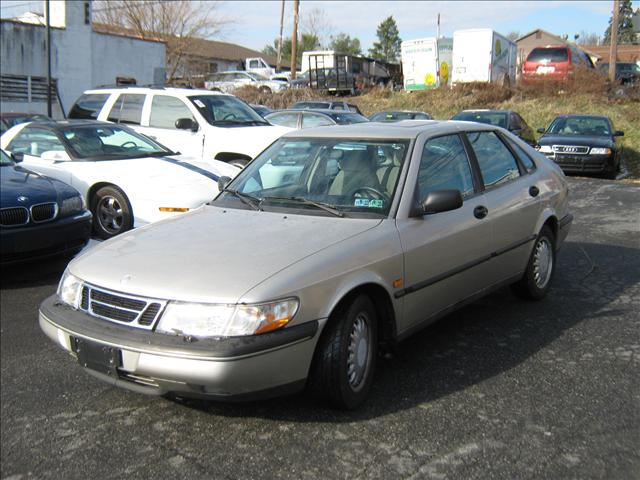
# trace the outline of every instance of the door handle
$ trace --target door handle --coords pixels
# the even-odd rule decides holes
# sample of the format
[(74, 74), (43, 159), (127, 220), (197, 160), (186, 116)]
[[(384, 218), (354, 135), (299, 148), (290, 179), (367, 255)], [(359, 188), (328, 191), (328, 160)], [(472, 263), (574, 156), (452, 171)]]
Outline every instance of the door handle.
[(531, 197), (536, 197), (540, 192), (540, 190), (534, 185), (529, 188), (529, 193)]
[(475, 217), (479, 219), (486, 217), (488, 213), (488, 209), (484, 206), (476, 206), (473, 212)]

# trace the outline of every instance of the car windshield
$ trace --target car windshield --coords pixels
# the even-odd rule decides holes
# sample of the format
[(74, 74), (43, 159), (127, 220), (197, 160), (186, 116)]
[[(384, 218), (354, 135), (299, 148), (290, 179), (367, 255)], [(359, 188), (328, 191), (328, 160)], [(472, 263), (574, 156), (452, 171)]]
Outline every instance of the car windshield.
[(452, 120), (470, 121), (473, 122), (481, 123), (507, 128), (507, 114), (502, 112), (461, 112), (452, 117)]
[(0, 166), (5, 166), (10, 165), (13, 163), (10, 157), (2, 150), (0, 150)]
[(620, 72), (629, 73), (640, 73), (640, 68), (637, 64), (633, 63), (619, 63), (615, 66)]
[(327, 114), (332, 117), (337, 124), (341, 125), (359, 123), (368, 122), (369, 120), (365, 117), (357, 113), (354, 113), (342, 111), (333, 112)]
[(265, 120), (248, 105), (233, 96), (221, 95), (195, 95), (187, 97), (194, 104), (203, 117), (212, 125), (218, 126), (259, 125), (270, 125)]
[(307, 109), (329, 109), (330, 107), (330, 103), (326, 102), (299, 102), (295, 104), (290, 108)]
[(547, 133), (559, 135), (579, 135), (602, 136), (607, 136), (611, 135), (610, 125), (606, 118), (600, 117), (559, 117), (554, 120), (550, 126)]
[(156, 142), (125, 127), (115, 125), (111, 126), (97, 125), (82, 125), (69, 127), (62, 129), (62, 134), (76, 157), (82, 159), (90, 158), (96, 160), (103, 160), (126, 159), (156, 156), (171, 155), (175, 153)]
[(568, 52), (567, 48), (561, 47), (556, 48), (534, 48), (530, 53), (526, 61), (529, 62), (564, 62), (568, 61)]
[(256, 210), (287, 209), (303, 210), (307, 213), (326, 215), (365, 217), (383, 217), (388, 215), (395, 192), (400, 171), (407, 155), (409, 141), (405, 140), (368, 140), (336, 138), (281, 138), (250, 163), (226, 188), (212, 204), (232, 208), (252, 208)]

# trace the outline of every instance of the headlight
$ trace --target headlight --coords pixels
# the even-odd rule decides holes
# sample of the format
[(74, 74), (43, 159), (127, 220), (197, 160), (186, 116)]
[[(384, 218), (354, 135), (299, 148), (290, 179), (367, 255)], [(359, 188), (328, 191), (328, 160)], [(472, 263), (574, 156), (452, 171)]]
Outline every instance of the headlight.
[(175, 302), (168, 303), (157, 327), (157, 331), (173, 334), (192, 335), (201, 337), (250, 335), (268, 332), (282, 327), (290, 321), (297, 311), (299, 303), (297, 299), (291, 298), (274, 302), (252, 305), (228, 305)]
[(63, 200), (60, 211), (60, 216), (67, 216), (79, 213), (83, 210), (85, 206), (83, 198), (80, 195), (75, 197), (71, 197)]
[(59, 283), (57, 292), (58, 296), (62, 302), (77, 309), (79, 305), (80, 292), (82, 285), (82, 281), (65, 270), (65, 271)]
[(553, 151), (552, 146), (548, 145), (540, 145), (539, 147), (539, 151), (542, 153), (553, 153)]
[(591, 148), (590, 150), (590, 154), (603, 154), (608, 155), (612, 152), (610, 148)]

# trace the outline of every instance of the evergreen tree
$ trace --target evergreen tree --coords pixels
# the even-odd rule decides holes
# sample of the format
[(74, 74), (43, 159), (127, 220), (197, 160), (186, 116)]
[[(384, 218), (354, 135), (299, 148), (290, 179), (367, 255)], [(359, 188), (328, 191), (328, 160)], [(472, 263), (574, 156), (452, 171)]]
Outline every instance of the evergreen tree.
[[(310, 51), (320, 49), (320, 43), (318, 37), (312, 34), (306, 33), (302, 33), (297, 46), (297, 64), (300, 66), (303, 51)], [(292, 40), (290, 36), (289, 38), (283, 38), (282, 51), (282, 65), (290, 65), (292, 48)], [(277, 57), (278, 47), (278, 39), (274, 39), (273, 45), (267, 45), (262, 49), (262, 53)]]
[(352, 38), (347, 34), (341, 33), (333, 37), (332, 35), (328, 49), (333, 50), (339, 53), (353, 55), (361, 55), (361, 46), (360, 42), (358, 38)]
[[(636, 35), (634, 31), (632, 20), (634, 14), (631, 0), (621, 0), (619, 4), (618, 31), (618, 44), (628, 44), (636, 42)], [(611, 30), (613, 19), (613, 14), (609, 20), (609, 24), (605, 32), (603, 43), (608, 45), (611, 41)]]
[(397, 62), (400, 55), (401, 40), (397, 26), (393, 16), (388, 16), (383, 22), (379, 24), (376, 33), (379, 40), (378, 42), (374, 42), (373, 46), (369, 51), (369, 55), (373, 58), (390, 62)]

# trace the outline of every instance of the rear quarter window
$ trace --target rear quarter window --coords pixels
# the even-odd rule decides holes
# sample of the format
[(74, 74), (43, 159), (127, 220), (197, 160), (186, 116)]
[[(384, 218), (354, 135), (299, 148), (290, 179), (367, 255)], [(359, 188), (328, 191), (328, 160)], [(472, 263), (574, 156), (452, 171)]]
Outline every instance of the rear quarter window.
[(98, 116), (102, 108), (111, 94), (84, 94), (78, 98), (78, 99), (71, 109), (68, 116), (69, 119), (97, 119)]

